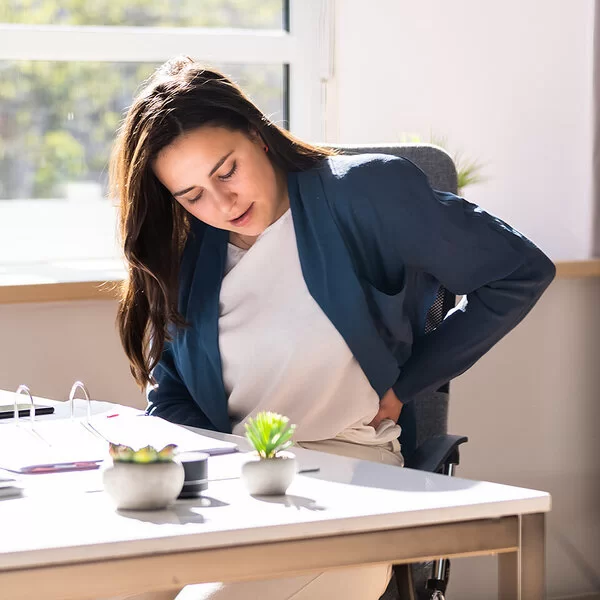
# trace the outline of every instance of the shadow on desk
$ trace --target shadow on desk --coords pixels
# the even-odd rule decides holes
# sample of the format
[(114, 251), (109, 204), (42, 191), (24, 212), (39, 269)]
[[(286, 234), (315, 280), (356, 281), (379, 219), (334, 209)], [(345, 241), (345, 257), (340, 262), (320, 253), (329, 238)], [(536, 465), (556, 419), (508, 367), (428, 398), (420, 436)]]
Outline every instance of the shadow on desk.
[(207, 496), (203, 496), (189, 500), (179, 500), (174, 504), (163, 510), (153, 511), (117, 510), (116, 512), (124, 518), (161, 525), (164, 524), (187, 524), (192, 523), (201, 524), (205, 522), (204, 517), (198, 511), (214, 507), (223, 507), (229, 504)]
[(316, 500), (310, 498), (294, 495), (272, 496), (267, 496), (253, 495), (252, 497), (257, 500), (269, 503), (279, 504), (299, 510), (303, 508), (312, 511), (323, 511), (327, 509), (323, 506), (317, 504)]

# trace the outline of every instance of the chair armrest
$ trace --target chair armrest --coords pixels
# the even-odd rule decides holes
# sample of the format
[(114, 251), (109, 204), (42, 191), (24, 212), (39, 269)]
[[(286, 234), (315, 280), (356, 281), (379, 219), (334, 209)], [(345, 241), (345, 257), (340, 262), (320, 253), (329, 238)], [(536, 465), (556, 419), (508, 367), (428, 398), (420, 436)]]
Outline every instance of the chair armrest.
[(448, 435), (439, 435), (428, 439), (420, 445), (412, 455), (406, 460), (405, 467), (430, 472), (442, 472), (443, 467), (448, 463), (459, 464), (459, 454), (458, 447), (463, 443), (467, 442), (468, 438), (464, 436)]

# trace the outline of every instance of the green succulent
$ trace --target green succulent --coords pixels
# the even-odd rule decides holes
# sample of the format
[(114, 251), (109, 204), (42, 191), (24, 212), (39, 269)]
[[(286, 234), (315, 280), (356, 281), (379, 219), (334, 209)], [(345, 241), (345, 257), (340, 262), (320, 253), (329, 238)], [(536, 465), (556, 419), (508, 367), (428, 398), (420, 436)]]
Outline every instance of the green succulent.
[(121, 462), (147, 464), (162, 462), (171, 462), (174, 457), (175, 451), (177, 447), (175, 444), (170, 444), (159, 450), (150, 445), (136, 450), (128, 446), (120, 444), (115, 444), (109, 441), (109, 454), (114, 462)]
[(249, 418), (245, 425), (246, 435), (247, 438), (260, 457), (266, 459), (275, 458), (279, 452), (287, 448), (293, 444), (291, 439), (295, 430), (296, 426), (289, 423), (289, 418), (274, 412), (264, 411), (259, 413), (253, 418)]

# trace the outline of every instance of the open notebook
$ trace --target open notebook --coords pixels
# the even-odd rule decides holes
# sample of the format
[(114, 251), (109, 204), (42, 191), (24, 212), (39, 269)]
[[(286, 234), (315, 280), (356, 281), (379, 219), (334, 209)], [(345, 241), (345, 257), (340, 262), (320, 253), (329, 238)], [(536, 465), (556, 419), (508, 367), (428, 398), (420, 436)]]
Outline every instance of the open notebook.
[(136, 449), (149, 445), (159, 449), (170, 443), (177, 444), (179, 452), (200, 451), (213, 455), (235, 452), (237, 448), (234, 443), (222, 441), (198, 434), (162, 419), (141, 414), (124, 414), (115, 416), (98, 415), (84, 418), (64, 419), (43, 421), (38, 419), (32, 424), (27, 417), (17, 421), (0, 425), (0, 469), (20, 473), (45, 473), (57, 471), (95, 469), (108, 455), (108, 440), (130, 446)]

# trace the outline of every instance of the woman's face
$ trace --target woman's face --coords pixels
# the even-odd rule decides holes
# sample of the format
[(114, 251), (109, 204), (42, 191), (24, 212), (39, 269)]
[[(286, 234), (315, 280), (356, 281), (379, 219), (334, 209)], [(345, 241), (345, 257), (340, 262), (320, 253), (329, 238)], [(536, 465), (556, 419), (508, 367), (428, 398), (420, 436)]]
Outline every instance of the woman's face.
[(267, 156), (264, 144), (259, 135), (251, 135), (217, 126), (203, 126), (180, 136), (158, 154), (152, 165), (154, 173), (175, 199), (192, 215), (211, 226), (230, 231), (242, 236), (258, 236), (287, 210), (289, 204), (285, 174), (276, 170)]

